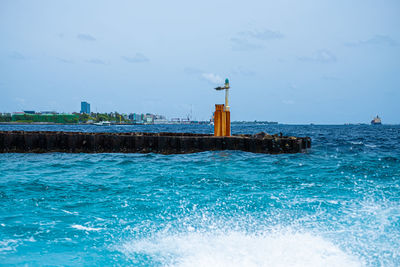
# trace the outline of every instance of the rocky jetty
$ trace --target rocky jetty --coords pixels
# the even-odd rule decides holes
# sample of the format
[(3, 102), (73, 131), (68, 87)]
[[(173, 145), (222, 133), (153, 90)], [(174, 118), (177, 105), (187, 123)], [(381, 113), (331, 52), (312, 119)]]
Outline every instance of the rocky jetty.
[(145, 133), (141, 132), (119, 133), (97, 133), (75, 132), (28, 131), (0, 131), (0, 153), (43, 153), (54, 152), (77, 153), (149, 153), (174, 154), (193, 153), (207, 151), (232, 150), (239, 150), (248, 152), (276, 154), (287, 153), (300, 153), (311, 147), (311, 139), (308, 137), (295, 137), (279, 135), (269, 135), (263, 132), (253, 135), (235, 135), (228, 137), (218, 137), (208, 134), (178, 133)]

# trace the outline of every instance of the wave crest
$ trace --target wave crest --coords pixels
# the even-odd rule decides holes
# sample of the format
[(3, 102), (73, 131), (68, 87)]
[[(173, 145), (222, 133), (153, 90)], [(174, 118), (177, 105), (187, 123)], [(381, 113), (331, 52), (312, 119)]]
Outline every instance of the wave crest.
[(124, 244), (119, 250), (134, 261), (143, 258), (150, 258), (156, 263), (166, 266), (325, 266), (361, 266), (360, 260), (346, 253), (332, 243), (309, 233), (294, 233), (289, 231), (273, 233), (251, 234), (234, 231), (226, 233), (189, 232), (185, 233), (171, 234), (131, 241)]

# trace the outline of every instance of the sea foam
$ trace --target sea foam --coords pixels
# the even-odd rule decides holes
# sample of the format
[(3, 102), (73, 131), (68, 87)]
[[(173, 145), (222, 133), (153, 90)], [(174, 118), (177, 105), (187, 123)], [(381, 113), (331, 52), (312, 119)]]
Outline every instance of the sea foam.
[(71, 225), (71, 227), (77, 229), (77, 230), (92, 231), (98, 231), (102, 230), (102, 228), (98, 228), (88, 227), (80, 225)]
[(155, 262), (164, 266), (325, 266), (363, 266), (362, 262), (354, 256), (348, 254), (330, 242), (318, 236), (308, 233), (279, 232), (275, 233), (251, 234), (235, 231), (224, 233), (206, 233), (192, 232), (155, 236), (157, 237), (131, 241), (123, 244), (120, 250), (134, 261), (136, 257), (152, 257)]

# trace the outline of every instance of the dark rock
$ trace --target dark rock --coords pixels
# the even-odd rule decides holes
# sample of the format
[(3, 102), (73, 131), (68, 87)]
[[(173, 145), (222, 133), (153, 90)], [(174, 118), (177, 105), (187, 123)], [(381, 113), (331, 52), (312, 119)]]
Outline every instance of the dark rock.
[(273, 135), (273, 136), (268, 134), (264, 132), (260, 132), (251, 136), (252, 137), (258, 139), (264, 139), (269, 138), (269, 139), (274, 137), (278, 137), (278, 135)]
[(35, 153), (52, 152), (83, 153), (148, 153), (152, 152), (156, 153), (169, 154), (192, 153), (204, 151), (233, 150), (239, 150), (257, 153), (269, 153), (273, 154), (286, 153), (297, 153), (302, 152), (311, 147), (311, 139), (308, 137), (289, 137), (274, 135), (272, 136), (263, 132), (252, 135), (234, 135), (230, 137), (215, 137), (209, 134), (177, 133), (94, 133), (72, 132), (35, 132), (13, 131), (0, 131), (0, 153), (16, 152), (19, 153), (31, 152)]

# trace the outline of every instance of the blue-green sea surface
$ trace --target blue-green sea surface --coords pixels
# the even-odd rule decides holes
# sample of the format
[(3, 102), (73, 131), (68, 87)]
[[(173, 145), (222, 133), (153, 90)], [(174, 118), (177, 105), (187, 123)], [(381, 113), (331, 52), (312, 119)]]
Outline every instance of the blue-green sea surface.
[[(236, 151), (208, 152), (180, 155), (138, 154), (74, 154), (58, 153), (36, 154), (0, 154), (0, 265), (47, 265), (100, 266), (109, 265), (152, 266), (394, 266), (400, 266), (400, 126), (313, 126), (257, 125), (232, 125), (233, 133), (255, 133), (261, 131), (313, 137), (312, 150), (303, 154), (277, 155), (256, 154)], [(140, 131), (212, 132), (211, 126), (116, 126), (104, 127), (84, 126), (2, 126), (0, 130), (36, 130), (107, 131), (111, 132)]]

